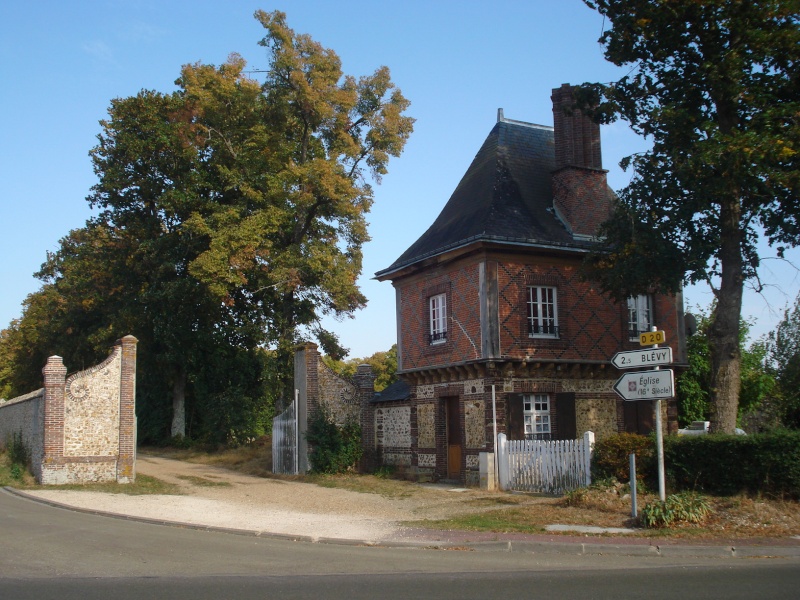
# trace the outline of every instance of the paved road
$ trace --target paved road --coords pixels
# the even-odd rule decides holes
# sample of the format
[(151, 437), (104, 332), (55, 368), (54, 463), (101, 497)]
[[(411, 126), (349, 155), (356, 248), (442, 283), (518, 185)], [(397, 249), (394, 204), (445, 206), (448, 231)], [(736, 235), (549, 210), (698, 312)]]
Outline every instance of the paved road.
[(671, 598), (795, 598), (800, 587), (800, 561), (796, 558), (764, 559), (733, 559), (682, 557), (583, 556), (542, 552), (478, 552), (366, 547), (307, 543), (169, 527), (85, 514), (43, 505), (0, 491), (0, 598), (106, 599), (149, 598), (200, 599), (249, 598), (500, 598)]

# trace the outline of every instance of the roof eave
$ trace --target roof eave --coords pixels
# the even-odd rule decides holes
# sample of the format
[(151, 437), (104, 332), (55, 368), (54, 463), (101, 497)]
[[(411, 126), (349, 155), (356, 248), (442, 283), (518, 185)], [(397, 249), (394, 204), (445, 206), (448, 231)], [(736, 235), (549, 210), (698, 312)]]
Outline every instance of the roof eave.
[(520, 248), (519, 247), (560, 252), (583, 254), (589, 253), (598, 243), (590, 240), (580, 240), (583, 244), (575, 245), (567, 243), (517, 239), (500, 236), (479, 235), (413, 258), (398, 265), (376, 272), (374, 279), (380, 281), (391, 280), (406, 274), (415, 265), (440, 256), (451, 253), (462, 254), (474, 246), (478, 246), (484, 243), (493, 243)]

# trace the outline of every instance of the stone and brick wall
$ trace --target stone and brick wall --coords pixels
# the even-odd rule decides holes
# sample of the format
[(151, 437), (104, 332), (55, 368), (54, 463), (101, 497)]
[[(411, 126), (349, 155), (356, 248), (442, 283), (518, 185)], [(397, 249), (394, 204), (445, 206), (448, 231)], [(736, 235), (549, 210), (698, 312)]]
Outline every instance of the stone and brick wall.
[(340, 425), (350, 420), (361, 421), (363, 446), (367, 448), (374, 446), (375, 432), (374, 422), (365, 418), (367, 413), (364, 409), (374, 395), (374, 373), (369, 365), (359, 365), (355, 376), (352, 381), (341, 377), (329, 369), (322, 361), (317, 345), (309, 342), (302, 345), (295, 351), (295, 363), (294, 382), (298, 400), (298, 463), (300, 472), (305, 472), (311, 467), (308, 461), (309, 451), (306, 435), (309, 421), (322, 408)]
[(43, 370), (45, 389), (0, 405), (0, 435), (3, 443), (9, 435), (20, 433), (31, 454), (31, 466), (37, 481), (43, 484), (81, 483), (103, 481), (131, 482), (135, 480), (135, 446), (136, 438), (135, 399), (136, 337), (127, 336), (119, 341), (108, 358), (103, 363), (68, 377), (61, 357), (51, 356)]

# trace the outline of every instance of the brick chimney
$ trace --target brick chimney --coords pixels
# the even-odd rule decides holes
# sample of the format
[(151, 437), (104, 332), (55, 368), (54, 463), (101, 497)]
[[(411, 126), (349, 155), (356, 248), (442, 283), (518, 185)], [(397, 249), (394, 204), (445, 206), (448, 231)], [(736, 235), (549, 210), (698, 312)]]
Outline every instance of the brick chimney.
[(599, 125), (573, 107), (574, 101), (573, 87), (563, 83), (560, 88), (553, 89), (551, 98), (553, 103), (555, 152), (556, 168), (552, 175), (554, 206), (556, 213), (576, 239), (592, 239), (596, 236), (599, 225), (610, 216), (613, 196), (607, 185), (607, 171), (602, 169)]

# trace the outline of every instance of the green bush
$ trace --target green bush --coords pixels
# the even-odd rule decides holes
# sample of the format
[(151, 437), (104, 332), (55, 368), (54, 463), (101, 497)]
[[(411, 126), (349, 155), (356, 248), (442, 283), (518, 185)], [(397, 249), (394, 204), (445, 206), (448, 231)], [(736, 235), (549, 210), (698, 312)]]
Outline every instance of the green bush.
[(664, 452), (667, 478), (673, 488), (695, 490), (718, 495), (730, 495), (743, 492), (754, 494), (758, 493), (800, 499), (800, 431), (780, 431), (771, 433), (746, 436), (718, 435), (675, 437), (671, 436), (664, 439)]
[(30, 453), (23, 440), (21, 432), (15, 432), (10, 435), (6, 441), (6, 450), (9, 461), (14, 465), (18, 465), (23, 468), (28, 468), (30, 461)]
[(312, 472), (327, 474), (343, 473), (354, 467), (362, 457), (361, 428), (357, 422), (349, 422), (339, 427), (325, 409), (319, 408), (312, 416), (309, 421), (306, 438), (310, 446), (309, 458)]
[(690, 492), (683, 492), (678, 494), (670, 495), (663, 502), (659, 501), (647, 504), (641, 511), (640, 519), (643, 526), (650, 528), (665, 528), (682, 523), (700, 524), (712, 513), (712, 509), (706, 500), (697, 494)]
[(591, 467), (592, 481), (613, 478), (621, 482), (629, 482), (629, 454), (636, 454), (637, 481), (654, 481), (655, 463), (655, 446), (652, 438), (636, 434), (620, 433), (596, 442), (594, 446)]

